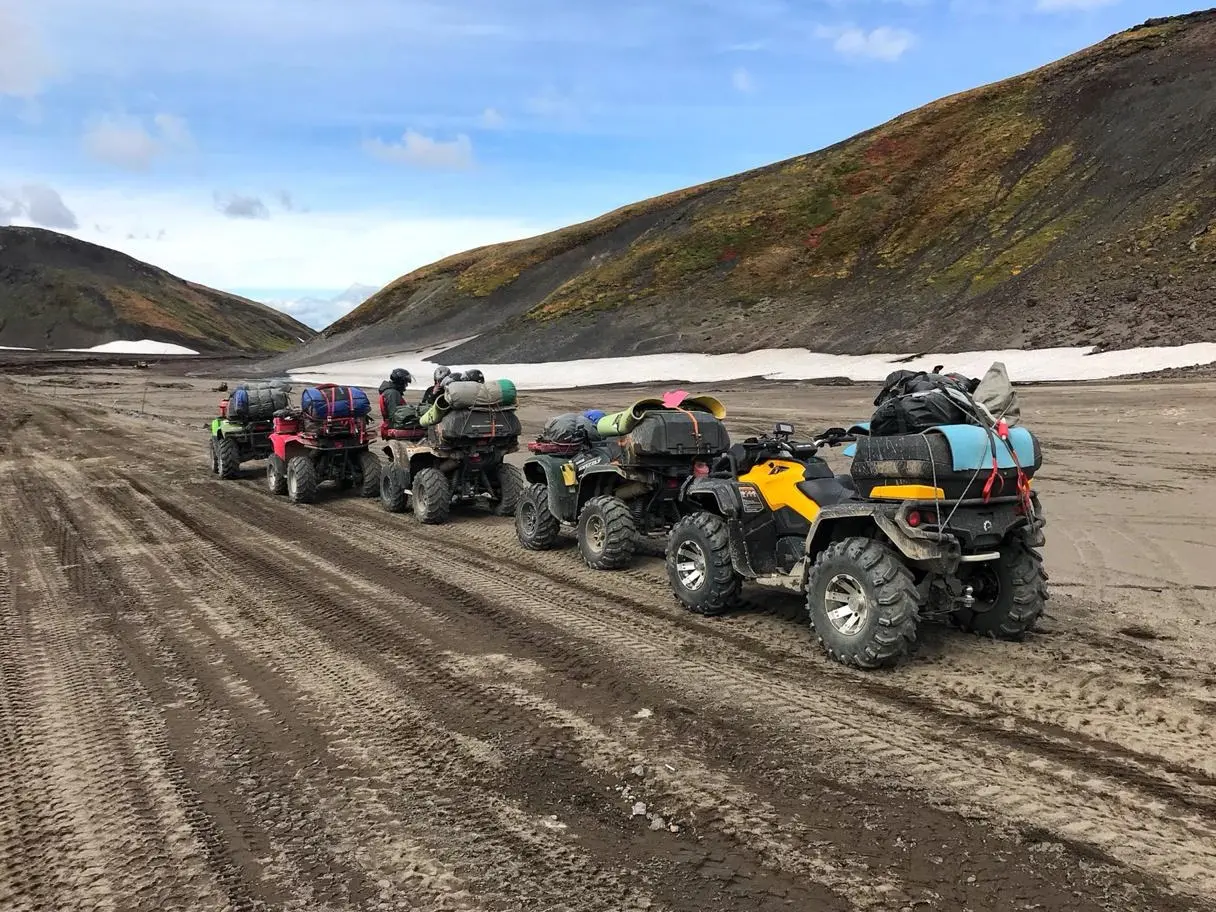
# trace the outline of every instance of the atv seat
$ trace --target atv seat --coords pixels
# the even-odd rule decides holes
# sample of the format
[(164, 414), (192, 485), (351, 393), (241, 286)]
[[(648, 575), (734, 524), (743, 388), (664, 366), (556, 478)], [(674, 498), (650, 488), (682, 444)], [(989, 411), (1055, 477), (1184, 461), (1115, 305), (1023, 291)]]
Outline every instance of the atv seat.
[(409, 440), (413, 441), (425, 439), (427, 435), (426, 428), (386, 428), (382, 427), (380, 430), (380, 436), (384, 439), (394, 439)]
[(821, 508), (843, 503), (856, 497), (857, 493), (854, 483), (851, 477), (847, 475), (837, 475), (832, 477), (808, 479), (798, 483), (797, 488)]

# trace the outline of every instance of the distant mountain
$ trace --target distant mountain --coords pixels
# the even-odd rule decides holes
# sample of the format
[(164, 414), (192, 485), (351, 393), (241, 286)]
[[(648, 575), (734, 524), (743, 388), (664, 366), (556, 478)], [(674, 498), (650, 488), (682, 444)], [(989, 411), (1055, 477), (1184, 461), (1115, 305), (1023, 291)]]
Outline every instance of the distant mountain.
[(41, 228), (0, 227), (0, 345), (44, 349), (89, 348), (111, 342), (147, 339), (177, 344), (199, 352), (278, 353), (312, 339), (317, 333), (291, 317), (255, 301), (193, 283), (114, 250)]
[(291, 300), (278, 300), (265, 302), (269, 305), (317, 329), (322, 329), (353, 310), (378, 291), (378, 287), (355, 283), (340, 294), (330, 298), (309, 296)]
[(513, 362), (682, 351), (718, 353), (791, 346), (832, 353), (905, 352), (1092, 345), (1115, 348), (1216, 340), (1216, 10), (1151, 21), (1028, 74), (940, 100), (825, 150), (631, 205), (587, 222), (537, 237), (470, 250), (416, 270), (391, 283), (286, 360), (315, 364), (430, 345), (476, 335), (476, 339), (444, 353), (451, 362)]

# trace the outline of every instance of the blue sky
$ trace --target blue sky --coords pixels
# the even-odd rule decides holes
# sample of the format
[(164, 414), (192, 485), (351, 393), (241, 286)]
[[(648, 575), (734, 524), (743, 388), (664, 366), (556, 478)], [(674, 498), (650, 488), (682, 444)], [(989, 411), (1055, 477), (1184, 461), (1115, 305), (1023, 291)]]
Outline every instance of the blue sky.
[(334, 295), (354, 282), (377, 285), (445, 254), (566, 224), (651, 195), (819, 148), (943, 95), (1023, 72), (1154, 16), (1190, 11), (1194, 5), (1118, 0), (617, 0), (607, 4), (557, 0), (0, 0), (0, 223), (40, 224), (122, 250), (193, 280), (262, 298)]

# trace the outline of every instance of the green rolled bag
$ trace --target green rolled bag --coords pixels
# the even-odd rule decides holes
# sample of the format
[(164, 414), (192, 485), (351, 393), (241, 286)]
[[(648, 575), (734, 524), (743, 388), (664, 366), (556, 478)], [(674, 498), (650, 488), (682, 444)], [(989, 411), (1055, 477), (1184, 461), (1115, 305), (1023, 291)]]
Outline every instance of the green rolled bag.
[(419, 425), (423, 427), (429, 427), (438, 424), (450, 410), (443, 402), (443, 396), (436, 401), (422, 415), (419, 419)]
[(659, 409), (680, 409), (686, 411), (698, 411), (708, 413), (719, 419), (723, 419), (727, 412), (722, 402), (715, 397), (707, 395), (690, 396), (683, 391), (673, 391), (660, 398), (650, 397), (639, 400), (627, 409), (605, 415), (597, 423), (597, 430), (601, 436), (608, 437), (622, 436), (629, 433), (640, 422), (647, 412)]

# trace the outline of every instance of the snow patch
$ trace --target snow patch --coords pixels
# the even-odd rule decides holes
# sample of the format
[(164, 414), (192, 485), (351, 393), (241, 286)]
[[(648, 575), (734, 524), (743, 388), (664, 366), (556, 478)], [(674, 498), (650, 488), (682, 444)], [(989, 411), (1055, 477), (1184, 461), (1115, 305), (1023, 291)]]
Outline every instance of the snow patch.
[(4, 346), (0, 346), (0, 350), (25, 351), (33, 351), (34, 349), (26, 347)]
[[(1216, 362), (1216, 343), (1197, 343), (1181, 346), (1130, 349), (1100, 353), (1089, 347), (912, 354), (837, 355), (817, 353), (804, 349), (771, 349), (745, 353), (717, 355), (682, 353), (525, 364), (449, 364), (454, 371), (478, 366), (488, 378), (511, 378), (519, 389), (534, 390), (577, 388), (586, 386), (677, 381), (710, 383), (756, 377), (773, 380), (807, 380), (838, 377), (864, 382), (880, 381), (895, 369), (926, 370), (938, 365), (973, 376), (981, 376), (994, 361), (1003, 361), (1015, 382), (1099, 380)], [(437, 363), (431, 359), (459, 343), (450, 343), (438, 348), (300, 368), (289, 372), (294, 383), (328, 382), (375, 387), (397, 366), (411, 370), (417, 387), (426, 385)]]
[(63, 349), (59, 351), (113, 354), (187, 355), (198, 355), (197, 351), (175, 344), (145, 339), (135, 341), (117, 340), (89, 348), (81, 348)]

